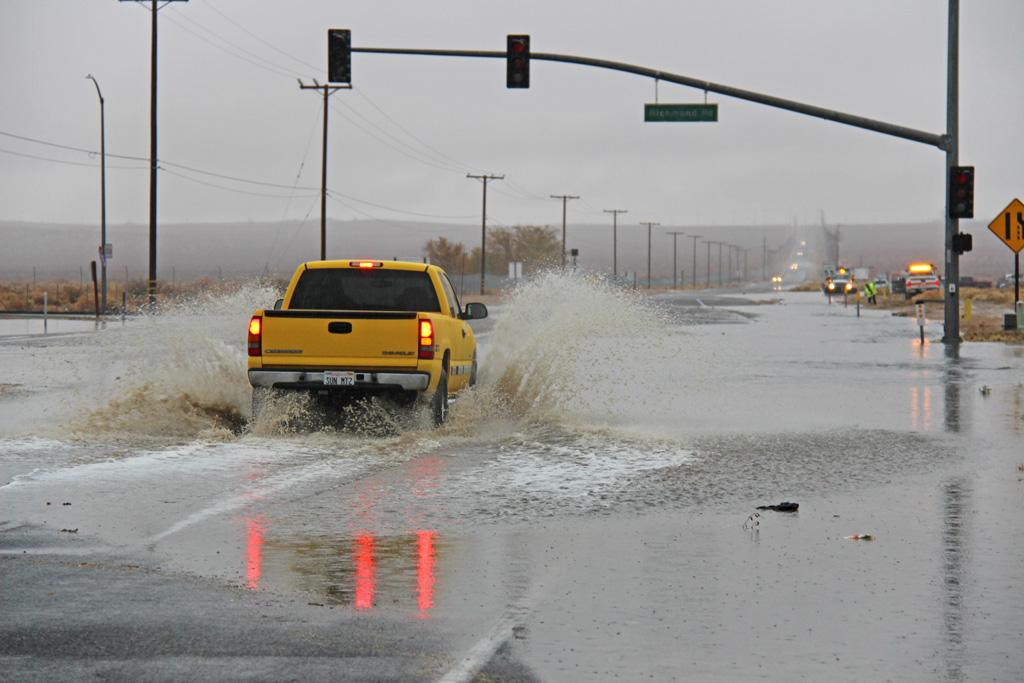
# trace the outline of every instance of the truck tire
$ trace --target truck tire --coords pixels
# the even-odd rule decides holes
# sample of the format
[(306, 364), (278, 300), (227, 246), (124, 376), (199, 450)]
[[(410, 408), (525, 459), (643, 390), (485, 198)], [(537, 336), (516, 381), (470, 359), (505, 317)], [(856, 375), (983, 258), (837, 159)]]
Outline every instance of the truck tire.
[(434, 426), (442, 426), (447, 419), (448, 415), (448, 386), (447, 371), (442, 369), (438, 383), (430, 404), (432, 419)]

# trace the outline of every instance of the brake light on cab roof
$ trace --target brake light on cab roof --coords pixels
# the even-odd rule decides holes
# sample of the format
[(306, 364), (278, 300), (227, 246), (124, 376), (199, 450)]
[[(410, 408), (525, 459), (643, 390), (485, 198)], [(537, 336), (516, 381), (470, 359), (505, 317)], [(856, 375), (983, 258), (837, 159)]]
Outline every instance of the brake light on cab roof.
[(352, 261), (349, 263), (350, 267), (364, 269), (379, 268), (383, 266), (383, 263), (379, 261)]

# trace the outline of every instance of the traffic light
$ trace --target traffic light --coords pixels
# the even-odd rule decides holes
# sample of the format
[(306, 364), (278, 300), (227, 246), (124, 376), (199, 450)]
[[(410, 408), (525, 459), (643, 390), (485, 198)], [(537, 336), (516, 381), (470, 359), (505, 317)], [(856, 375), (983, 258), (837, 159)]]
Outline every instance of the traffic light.
[(530, 46), (530, 35), (507, 35), (507, 88), (529, 88)]
[(949, 168), (949, 218), (974, 218), (974, 166), (955, 166)]
[(963, 233), (958, 233), (953, 235), (952, 248), (955, 253), (962, 254), (971, 251), (973, 247), (973, 239), (971, 234)]
[(329, 29), (328, 34), (328, 82), (351, 84), (351, 31), (347, 29)]

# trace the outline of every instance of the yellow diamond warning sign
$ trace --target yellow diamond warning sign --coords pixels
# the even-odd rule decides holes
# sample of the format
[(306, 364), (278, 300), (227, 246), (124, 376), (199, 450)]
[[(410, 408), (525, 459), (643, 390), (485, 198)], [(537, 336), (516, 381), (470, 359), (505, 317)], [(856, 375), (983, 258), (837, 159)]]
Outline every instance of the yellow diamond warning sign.
[(1015, 198), (989, 225), (989, 229), (1015, 253), (1019, 253), (1024, 247), (1024, 203)]

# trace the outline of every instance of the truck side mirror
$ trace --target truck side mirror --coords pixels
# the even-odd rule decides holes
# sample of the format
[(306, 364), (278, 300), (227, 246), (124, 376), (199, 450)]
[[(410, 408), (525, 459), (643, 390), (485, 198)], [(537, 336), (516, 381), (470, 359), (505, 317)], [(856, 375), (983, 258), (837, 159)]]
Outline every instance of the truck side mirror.
[(282, 308), (283, 304), (283, 298), (280, 298), (275, 301), (273, 308), (275, 310), (279, 310)]
[(465, 310), (460, 316), (461, 319), (466, 320), (473, 320), (482, 319), (488, 317), (488, 311), (485, 304), (477, 302), (473, 302), (465, 304)]

